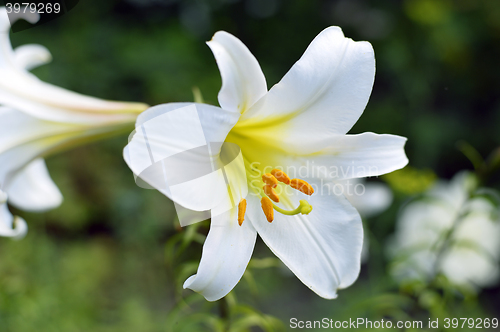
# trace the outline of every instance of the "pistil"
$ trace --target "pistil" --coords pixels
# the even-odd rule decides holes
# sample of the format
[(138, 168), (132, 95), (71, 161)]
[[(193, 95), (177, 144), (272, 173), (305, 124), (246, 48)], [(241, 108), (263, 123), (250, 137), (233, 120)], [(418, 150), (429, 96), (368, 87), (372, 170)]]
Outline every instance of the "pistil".
[(290, 215), (288, 216), (299, 214), (303, 214), (307, 215), (308, 214), (312, 211), (313, 207), (305, 200), (300, 200), (299, 203), (300, 203), (298, 207), (296, 209), (292, 210), (285, 210), (273, 204), (273, 208), (277, 211), (285, 215)]

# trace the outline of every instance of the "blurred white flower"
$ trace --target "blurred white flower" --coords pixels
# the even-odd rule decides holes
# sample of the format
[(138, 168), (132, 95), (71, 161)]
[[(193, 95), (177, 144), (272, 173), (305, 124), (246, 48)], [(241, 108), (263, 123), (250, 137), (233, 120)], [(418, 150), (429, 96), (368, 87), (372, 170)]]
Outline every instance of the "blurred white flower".
[[(3, 200), (23, 210), (32, 211), (42, 211), (54, 208), (62, 203), (62, 195), (50, 177), (42, 157), (96, 139), (122, 131), (133, 123), (140, 112), (147, 108), (145, 104), (107, 101), (75, 93), (41, 81), (28, 70), (51, 61), (51, 55), (47, 49), (39, 45), (25, 45), (13, 50), (9, 38), (10, 24), (5, 7), (0, 7), (0, 188)], [(0, 236), (22, 236), (27, 229), (21, 218), (12, 216), (7, 207), (7, 203), (3, 202), (1, 206), (0, 223), (1, 227)], [(23, 18), (33, 23), (40, 19), (37, 15), (21, 12), (16, 18)]]
[[(184, 286), (200, 293), (208, 300), (213, 301), (225, 296), (240, 280), (250, 260), (258, 233), (266, 244), (305, 285), (322, 297), (330, 299), (337, 297), (337, 289), (350, 286), (358, 277), (363, 234), (360, 216), (343, 195), (332, 190), (334, 180), (380, 175), (404, 167), (408, 161), (403, 149), (406, 137), (369, 133), (346, 135), (362, 113), (368, 101), (374, 81), (375, 61), (372, 46), (366, 42), (356, 42), (344, 36), (340, 27), (328, 27), (314, 39), (301, 58), (280, 81), (268, 91), (265, 78), (257, 60), (240, 40), (225, 32), (217, 32), (208, 44), (214, 54), (222, 76), (222, 87), (218, 96), (220, 107), (201, 104), (176, 103), (154, 106), (137, 119), (136, 132), (123, 153), (134, 174), (141, 175), (147, 162), (161, 164), (167, 157), (186, 150), (191, 137), (191, 149), (215, 142), (235, 144), (240, 148), (249, 189), (248, 196), (238, 197), (224, 185), (221, 194), (232, 197), (237, 206), (216, 215), (213, 208), (220, 200), (214, 199), (218, 194), (214, 187), (202, 188), (194, 186), (178, 197), (168, 190), (168, 180), (150, 184), (182, 206), (195, 211), (212, 210), (211, 227), (203, 248), (202, 258), (197, 273), (186, 280)], [(293, 169), (295, 173), (302, 168), (307, 171), (307, 181), (319, 191), (313, 194), (309, 184), (300, 179), (290, 179), (281, 171)], [(165, 130), (162, 119), (179, 132), (175, 137)], [(186, 158), (182, 163), (182, 168), (189, 169), (195, 168), (194, 162)], [(220, 149), (209, 152), (215, 161), (219, 157)], [(282, 193), (274, 193), (275, 186)], [(192, 140), (196, 133), (199, 140)]]
[(469, 198), (471, 193), (475, 190), (476, 177), (468, 172), (458, 173), (449, 183), (438, 182), (427, 194), (424, 198), (410, 203), (403, 209), (397, 222), (394, 242), (388, 248), (389, 253), (394, 259), (391, 271), (397, 280), (413, 279), (428, 280), (438, 273), (442, 273), (453, 283), (474, 288), (490, 286), (496, 283), (500, 275), (499, 270), (500, 248), (500, 221), (498, 217), (498, 210), (490, 200), (480, 196)]

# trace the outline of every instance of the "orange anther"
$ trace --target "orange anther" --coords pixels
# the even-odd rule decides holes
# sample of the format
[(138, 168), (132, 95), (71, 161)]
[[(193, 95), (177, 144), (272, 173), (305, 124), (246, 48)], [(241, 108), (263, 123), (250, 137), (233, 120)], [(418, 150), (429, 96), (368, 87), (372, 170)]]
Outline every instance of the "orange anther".
[(266, 174), (262, 175), (262, 179), (264, 183), (274, 188), (277, 186), (278, 182), (278, 181), (273, 175), (269, 173), (264, 173)]
[(264, 193), (272, 200), (275, 202), (280, 202), (279, 197), (275, 190), (270, 186), (268, 185), (264, 185), (263, 188)]
[(273, 169), (271, 172), (272, 175), (279, 181), (288, 185), (290, 182), (291, 181), (287, 174), (282, 171), (278, 169)]
[(261, 205), (265, 215), (266, 215), (267, 221), (271, 223), (274, 219), (274, 212), (273, 205), (271, 201), (268, 197), (263, 197), (261, 200)]
[(303, 180), (299, 179), (292, 179), (290, 183), (290, 186), (295, 189), (298, 190), (307, 195), (311, 195), (314, 193), (314, 189), (313, 188), (310, 184)]
[(244, 220), (244, 216), (246, 211), (247, 204), (246, 199), (241, 199), (239, 204), (238, 207), (238, 224), (241, 226)]

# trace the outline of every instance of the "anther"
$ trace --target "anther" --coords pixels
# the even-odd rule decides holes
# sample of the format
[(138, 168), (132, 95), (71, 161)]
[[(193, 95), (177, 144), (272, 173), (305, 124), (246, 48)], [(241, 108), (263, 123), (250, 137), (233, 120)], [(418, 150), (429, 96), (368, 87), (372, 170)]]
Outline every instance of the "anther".
[(279, 181), (285, 184), (289, 185), (291, 180), (290, 179), (287, 174), (282, 171), (278, 169), (273, 169), (271, 172), (272, 175)]
[(271, 223), (274, 219), (274, 215), (273, 204), (269, 198), (267, 197), (262, 197), (261, 201), (261, 205), (265, 215), (266, 215), (267, 221)]
[(311, 195), (314, 193), (314, 189), (313, 188), (310, 184), (303, 180), (299, 179), (292, 179), (290, 183), (290, 186), (295, 189), (298, 190), (307, 195)]
[(274, 188), (277, 186), (278, 182), (278, 181), (273, 175), (269, 173), (264, 173), (266, 174), (262, 175), (262, 179), (264, 183)]
[(274, 189), (270, 186), (268, 185), (264, 185), (263, 188), (264, 193), (272, 200), (278, 203), (280, 200), (278, 195)]
[(241, 199), (238, 206), (238, 222), (239, 226), (241, 226), (244, 220), (244, 216), (246, 211), (247, 204), (246, 199)]

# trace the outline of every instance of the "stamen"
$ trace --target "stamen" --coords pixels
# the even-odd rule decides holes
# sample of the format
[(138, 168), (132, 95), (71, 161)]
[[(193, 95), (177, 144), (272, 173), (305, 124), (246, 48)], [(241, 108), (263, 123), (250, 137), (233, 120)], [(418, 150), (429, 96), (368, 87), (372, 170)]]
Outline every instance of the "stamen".
[(289, 185), (291, 180), (290, 179), (287, 174), (282, 171), (278, 169), (273, 169), (271, 172), (272, 175), (279, 181), (285, 184)]
[(263, 188), (264, 192), (269, 198), (275, 202), (279, 202), (280, 200), (278, 195), (274, 189), (270, 186), (268, 185), (264, 185)]
[(273, 175), (269, 173), (264, 173), (266, 174), (262, 175), (262, 179), (264, 183), (274, 188), (277, 186), (278, 182), (278, 181)]
[(261, 205), (265, 215), (266, 215), (267, 221), (271, 223), (274, 219), (274, 212), (273, 208), (274, 206), (270, 199), (267, 197), (262, 197), (261, 201)]
[(290, 185), (293, 188), (300, 191), (305, 194), (307, 195), (311, 195), (314, 193), (314, 189), (313, 188), (310, 184), (305, 181), (301, 179), (292, 179)]
[(244, 220), (244, 216), (246, 211), (247, 204), (246, 199), (241, 199), (238, 206), (238, 222), (239, 226), (241, 226)]

